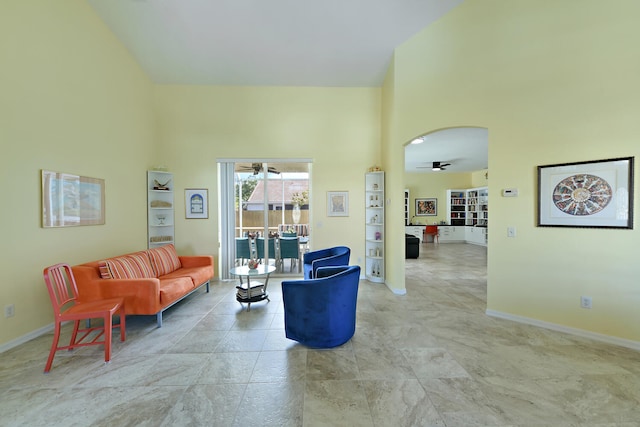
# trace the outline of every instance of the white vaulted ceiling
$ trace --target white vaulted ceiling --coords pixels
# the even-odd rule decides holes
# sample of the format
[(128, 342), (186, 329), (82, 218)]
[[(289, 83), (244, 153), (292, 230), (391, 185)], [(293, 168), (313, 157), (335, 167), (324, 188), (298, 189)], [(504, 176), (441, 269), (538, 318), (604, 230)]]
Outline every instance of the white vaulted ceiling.
[(87, 0), (104, 22), (130, 51), (154, 82), (164, 84), (282, 86), (376, 87), (381, 85), (395, 48), (457, 6), (462, 0), (144, 0)]
[[(86, 0), (154, 82), (160, 84), (261, 86), (362, 87), (381, 87), (395, 48), (460, 4), (462, 0), (125, 0)], [(463, 130), (433, 134), (420, 146), (407, 147), (406, 171), (432, 173), (430, 168), (416, 168), (434, 161), (453, 162), (447, 171), (456, 172), (475, 170), (486, 167), (486, 133), (467, 128)]]
[[(422, 138), (423, 142), (419, 144), (410, 144), (405, 147), (405, 171), (409, 172), (430, 173), (441, 173), (472, 172), (488, 168), (488, 132), (487, 128), (469, 127), (460, 127), (437, 131), (426, 135)], [(450, 166), (446, 166), (446, 171), (434, 172), (430, 169), (433, 162), (450, 163)]]

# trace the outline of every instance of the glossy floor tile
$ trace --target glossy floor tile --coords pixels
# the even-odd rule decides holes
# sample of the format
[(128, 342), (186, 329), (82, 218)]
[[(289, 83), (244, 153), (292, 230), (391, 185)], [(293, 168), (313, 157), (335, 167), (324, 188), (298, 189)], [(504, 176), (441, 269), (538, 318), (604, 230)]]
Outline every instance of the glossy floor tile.
[(422, 244), (420, 258), (406, 261), (407, 295), (394, 295), (383, 285), (360, 281), (356, 334), (350, 342), (331, 350), (311, 350), (285, 338), (279, 281), (273, 278), (270, 284), (271, 301), (253, 304), (249, 313), (234, 300), (234, 282), (213, 283), (210, 294), (202, 290), (165, 312), (164, 327), (156, 328), (155, 316), (127, 318), (127, 342), (114, 337), (112, 362), (104, 365), (102, 347), (57, 353), (51, 373), (42, 374), (53, 334), (47, 334), (0, 355), (0, 426), (448, 426), (640, 426), (640, 352), (486, 316), (486, 248), (464, 244)]

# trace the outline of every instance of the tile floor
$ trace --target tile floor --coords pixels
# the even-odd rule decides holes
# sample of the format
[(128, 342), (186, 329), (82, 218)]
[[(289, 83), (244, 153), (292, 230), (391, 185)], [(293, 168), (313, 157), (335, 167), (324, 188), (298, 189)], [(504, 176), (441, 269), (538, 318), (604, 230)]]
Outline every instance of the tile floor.
[(199, 292), (168, 311), (162, 329), (155, 328), (155, 316), (127, 318), (127, 341), (121, 344), (116, 333), (112, 362), (104, 365), (101, 348), (86, 348), (68, 353), (59, 351), (50, 374), (42, 373), (53, 334), (47, 334), (0, 355), (0, 426), (468, 426), (640, 426), (640, 352), (485, 316), (486, 248), (462, 244), (424, 244), (418, 260), (407, 260), (407, 296), (395, 296), (382, 285), (361, 281), (356, 334), (350, 342), (333, 350), (310, 350), (284, 338), (281, 296), (277, 279), (270, 282), (271, 302), (254, 304), (250, 313), (242, 310), (234, 298), (233, 283), (215, 283), (210, 294)]

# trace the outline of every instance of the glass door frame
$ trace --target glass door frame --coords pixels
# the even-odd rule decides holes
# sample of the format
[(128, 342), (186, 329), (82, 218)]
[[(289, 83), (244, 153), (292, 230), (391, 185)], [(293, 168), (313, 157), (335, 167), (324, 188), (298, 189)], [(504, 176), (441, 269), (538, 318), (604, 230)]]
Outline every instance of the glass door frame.
[[(219, 209), (218, 222), (220, 251), (219, 256), (220, 280), (227, 280), (231, 278), (229, 272), (235, 262), (235, 237), (236, 232), (235, 213), (235, 163), (261, 163), (264, 170), (268, 170), (268, 164), (285, 163), (307, 163), (309, 167), (309, 194), (312, 194), (312, 168), (313, 160), (306, 158), (217, 158), (218, 168), (218, 184)], [(269, 203), (267, 195), (268, 172), (265, 179), (263, 207), (264, 217), (264, 234), (268, 237), (268, 212)], [(310, 199), (309, 204), (309, 235), (311, 235), (312, 212)]]

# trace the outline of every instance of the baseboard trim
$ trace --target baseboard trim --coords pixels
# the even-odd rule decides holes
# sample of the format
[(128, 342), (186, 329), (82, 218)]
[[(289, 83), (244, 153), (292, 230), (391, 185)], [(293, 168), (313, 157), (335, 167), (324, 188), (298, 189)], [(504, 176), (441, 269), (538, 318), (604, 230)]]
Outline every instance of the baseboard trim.
[(385, 282), (385, 284), (387, 287), (387, 288), (391, 290), (393, 294), (398, 295), (407, 295), (405, 294), (407, 293), (406, 288), (399, 289), (401, 288), (392, 288), (388, 282)]
[(32, 331), (27, 334), (5, 343), (0, 345), (0, 353), (7, 351), (25, 343), (49, 332), (53, 331), (54, 327), (53, 323), (50, 324), (36, 330)]
[(602, 334), (580, 329), (552, 323), (539, 320), (488, 309), (484, 312), (489, 316), (503, 319), (539, 327), (560, 332), (591, 339), (597, 341), (628, 348), (640, 351), (640, 342)]

